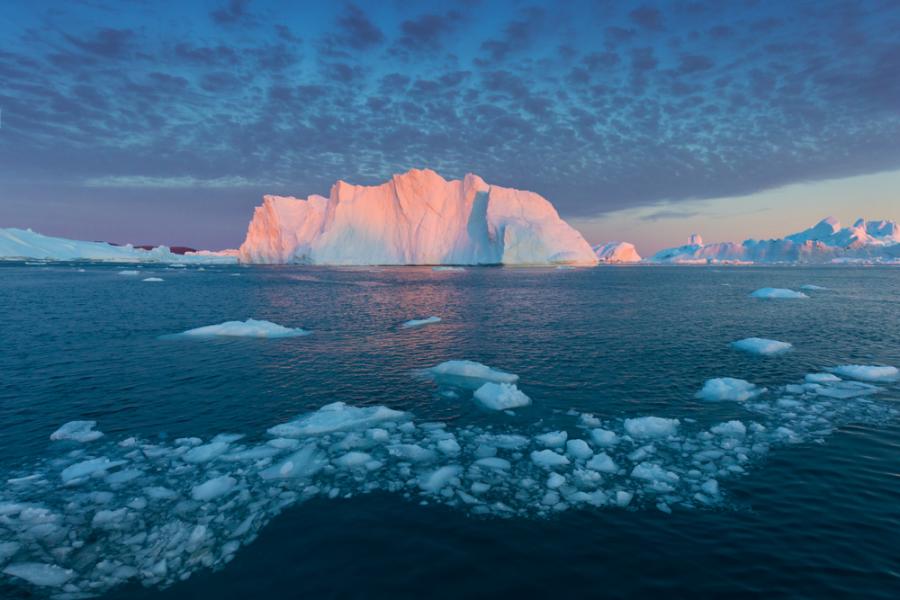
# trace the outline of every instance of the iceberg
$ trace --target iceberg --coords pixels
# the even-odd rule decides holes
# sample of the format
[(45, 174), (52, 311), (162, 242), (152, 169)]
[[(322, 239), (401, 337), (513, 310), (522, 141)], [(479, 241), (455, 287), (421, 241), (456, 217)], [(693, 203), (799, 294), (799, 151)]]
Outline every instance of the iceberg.
[(301, 328), (290, 328), (265, 320), (248, 319), (244, 321), (229, 321), (219, 324), (200, 327), (188, 330), (175, 335), (179, 337), (196, 337), (200, 338), (211, 337), (242, 337), (265, 338), (279, 338), (303, 336), (312, 333)]
[(400, 326), (403, 328), (413, 328), (436, 323), (441, 322), (442, 319), (440, 317), (432, 316), (427, 318), (419, 319), (415, 319), (409, 320), (405, 322)]
[(636, 263), (642, 260), (633, 244), (626, 242), (611, 242), (594, 246), (593, 249), (600, 263), (612, 264), (631, 263)]
[(741, 243), (731, 242), (704, 244), (700, 235), (694, 234), (687, 245), (663, 250), (650, 257), (646, 262), (677, 264), (768, 263), (896, 263), (900, 258), (900, 227), (896, 222), (887, 220), (869, 221), (860, 218), (851, 227), (842, 227), (839, 221), (832, 217), (827, 217), (812, 227), (782, 238), (765, 240), (747, 239)]
[(138, 248), (130, 244), (122, 246), (101, 242), (80, 241), (42, 235), (29, 229), (0, 228), (0, 260), (92, 261), (119, 263), (173, 263), (181, 265), (186, 264), (237, 264), (236, 251), (210, 252), (206, 251), (177, 254), (165, 246), (158, 246), (150, 249)]
[(738, 350), (752, 354), (770, 356), (785, 353), (793, 348), (792, 344), (785, 342), (764, 338), (750, 337), (730, 343), (732, 347)]
[(536, 193), (490, 185), (476, 175), (470, 174), (461, 180), (448, 181), (432, 170), (413, 169), (381, 185), (361, 186), (339, 181), (332, 188), (328, 198), (314, 194), (305, 199), (266, 195), (262, 205), (256, 208), (245, 239), (239, 250), (240, 260), (245, 263), (291, 263), (325, 265), (540, 265), (563, 264), (596, 265), (597, 257), (581, 234), (561, 219), (551, 203)]

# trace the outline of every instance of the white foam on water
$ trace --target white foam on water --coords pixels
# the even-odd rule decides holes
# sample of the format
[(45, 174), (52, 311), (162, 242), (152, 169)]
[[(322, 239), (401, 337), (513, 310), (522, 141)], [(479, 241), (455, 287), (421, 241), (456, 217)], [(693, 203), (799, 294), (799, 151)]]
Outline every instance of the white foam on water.
[[(415, 421), (413, 415), (381, 406), (353, 407), (339, 401), (269, 429), (269, 436), (228, 434), (163, 442), (105, 436), (73, 450), (70, 444), (51, 444), (49, 455), (0, 473), (0, 571), (9, 581), (73, 597), (99, 595), (127, 581), (158, 587), (170, 585), (201, 569), (222, 567), (281, 511), (315, 497), (342, 498), (379, 491), (492, 517), (545, 518), (569, 509), (600, 507), (659, 510), (665, 512), (728, 505), (728, 482), (759, 466), (773, 447), (818, 441), (846, 423), (881, 423), (898, 415), (896, 405), (878, 399), (883, 387), (813, 375), (813, 380), (780, 387), (742, 401), (742, 419), (708, 422), (652, 416), (601, 419), (572, 411), (554, 417), (555, 432), (535, 424), (462, 425)], [(94, 431), (92, 426), (71, 426), (67, 431)]]
[(765, 299), (806, 299), (809, 297), (806, 294), (788, 289), (780, 288), (762, 288), (750, 293), (751, 297)]
[(751, 337), (732, 342), (731, 346), (736, 349), (747, 353), (765, 356), (771, 356), (785, 353), (794, 347), (789, 343), (765, 338)]
[(203, 338), (226, 337), (273, 338), (282, 338), (304, 336), (312, 333), (301, 328), (290, 328), (265, 320), (248, 319), (244, 321), (229, 321), (219, 324), (200, 327), (188, 330), (170, 337), (188, 337)]

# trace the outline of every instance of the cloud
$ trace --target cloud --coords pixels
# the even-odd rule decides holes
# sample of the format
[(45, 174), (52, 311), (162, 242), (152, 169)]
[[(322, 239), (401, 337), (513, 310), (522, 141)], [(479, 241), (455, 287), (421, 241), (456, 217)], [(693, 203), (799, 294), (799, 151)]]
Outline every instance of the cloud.
[(381, 44), (386, 39), (380, 28), (373, 23), (362, 9), (353, 4), (348, 4), (342, 14), (337, 21), (336, 41), (340, 44), (358, 50), (365, 50)]
[(74, 46), (84, 51), (97, 56), (110, 59), (122, 58), (130, 52), (136, 36), (134, 31), (130, 29), (103, 28), (86, 37), (82, 37), (66, 34), (65, 38)]
[(663, 20), (663, 15), (657, 8), (646, 5), (643, 5), (629, 12), (629, 19), (635, 24), (645, 29), (653, 31), (661, 31), (664, 29)]
[(434, 52), (442, 49), (444, 39), (453, 34), (463, 21), (463, 14), (455, 10), (451, 10), (444, 14), (424, 14), (414, 19), (403, 21), (400, 26), (401, 34), (397, 42), (399, 46), (408, 51), (415, 52)]
[(655, 211), (652, 213), (638, 217), (640, 221), (649, 222), (654, 222), (662, 220), (685, 219), (691, 218), (699, 215), (699, 211), (685, 211), (665, 209)]
[(232, 25), (242, 21), (246, 21), (250, 19), (251, 15), (245, 8), (249, 4), (249, 0), (229, 0), (227, 4), (211, 12), (210, 17), (215, 24), (224, 25)]

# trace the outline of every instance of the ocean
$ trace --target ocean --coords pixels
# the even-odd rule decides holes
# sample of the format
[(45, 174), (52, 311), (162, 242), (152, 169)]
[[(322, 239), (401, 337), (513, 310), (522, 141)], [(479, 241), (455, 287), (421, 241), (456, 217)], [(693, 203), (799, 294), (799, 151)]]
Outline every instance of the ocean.
[[(0, 597), (212, 598), (286, 598), (566, 596), (728, 596), (896, 598), (900, 590), (900, 384), (885, 370), (840, 370), (841, 365), (900, 365), (900, 269), (885, 267), (635, 267), (578, 269), (470, 268), (437, 272), (430, 268), (190, 267), (1, 263), (0, 268), (0, 569)], [(307, 335), (271, 338), (173, 335), (194, 328), (250, 318), (304, 330)], [(509, 411), (487, 410), (472, 395), (486, 380), (510, 380), (532, 403)], [(749, 336), (790, 342), (792, 349), (770, 357), (739, 351), (729, 344)], [(495, 370), (476, 377), (445, 377), (428, 370), (446, 361), (476, 361)], [(757, 299), (749, 294), (764, 287), (802, 289), (808, 299)], [(85, 441), (49, 439), (64, 424), (76, 420), (97, 421), (81, 430)], [(745, 379), (748, 388), (721, 382), (706, 399), (696, 397), (709, 379)], [(403, 322), (432, 316), (441, 321), (407, 329)]]

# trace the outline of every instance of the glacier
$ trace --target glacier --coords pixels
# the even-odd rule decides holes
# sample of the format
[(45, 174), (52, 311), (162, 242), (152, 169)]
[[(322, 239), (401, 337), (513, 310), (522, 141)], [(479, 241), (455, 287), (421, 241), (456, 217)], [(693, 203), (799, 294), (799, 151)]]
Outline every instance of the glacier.
[(687, 245), (663, 250), (645, 260), (651, 263), (676, 264), (766, 263), (900, 263), (900, 225), (893, 221), (884, 220), (868, 221), (859, 218), (851, 227), (842, 227), (840, 221), (833, 217), (827, 217), (809, 229), (777, 239), (762, 240), (748, 239), (741, 243), (729, 242), (705, 244), (699, 235), (694, 234)]
[[(201, 251), (182, 254), (173, 253), (167, 246), (159, 246), (149, 250), (134, 247), (130, 244), (119, 246), (103, 242), (81, 241), (43, 235), (30, 229), (0, 228), (0, 260), (90, 261), (121, 263), (229, 264), (235, 264), (237, 260), (236, 251), (225, 250), (220, 252)], [(122, 271), (122, 274), (137, 274), (139, 273)]]
[(312, 195), (305, 199), (268, 195), (255, 211), (238, 254), (243, 263), (335, 265), (538, 265), (561, 264), (595, 265), (598, 261), (594, 251), (580, 233), (561, 219), (551, 203), (536, 193), (490, 185), (477, 175), (468, 174), (461, 180), (447, 181), (434, 171), (413, 169), (381, 185), (361, 186), (339, 181), (332, 187), (329, 197)]

